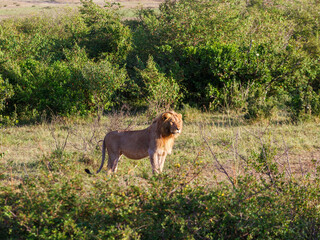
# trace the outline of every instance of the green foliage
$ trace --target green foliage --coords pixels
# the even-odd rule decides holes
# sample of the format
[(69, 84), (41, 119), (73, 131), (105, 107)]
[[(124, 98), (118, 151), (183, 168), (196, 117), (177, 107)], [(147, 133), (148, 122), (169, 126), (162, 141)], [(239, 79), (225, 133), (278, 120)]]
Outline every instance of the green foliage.
[(32, 59), (27, 59), (16, 64), (11, 65), (10, 73), (11, 79), (15, 80), (14, 88), (15, 96), (11, 99), (17, 106), (19, 112), (28, 111), (34, 109), (38, 112), (48, 111), (49, 114), (73, 114), (79, 112), (85, 113), (87, 111), (93, 110), (98, 106), (103, 109), (108, 109), (113, 103), (115, 99), (115, 93), (124, 83), (126, 79), (126, 73), (116, 65), (111, 63), (107, 60), (103, 60), (98, 62), (94, 62), (88, 59), (84, 51), (76, 47), (73, 52), (65, 52), (68, 61), (56, 61), (51, 64), (44, 64), (43, 62)]
[[(319, 54), (320, 50), (319, 33), (319, 5), (317, 1), (300, 0), (296, 1), (224, 1), (188, 0), (174, 1), (168, 0), (161, 4), (158, 11), (147, 9), (137, 11), (138, 20), (122, 20), (119, 4), (107, 4), (102, 8), (91, 0), (83, 0), (79, 12), (65, 12), (58, 16), (38, 16), (16, 20), (10, 19), (0, 22), (0, 74), (12, 87), (15, 95), (8, 100), (8, 104), (3, 111), (6, 115), (40, 115), (43, 111), (65, 115), (78, 113), (86, 114), (97, 108), (119, 107), (124, 103), (134, 107), (142, 107), (146, 99), (157, 112), (179, 100), (178, 102), (216, 111), (230, 110), (243, 113), (246, 118), (253, 119), (270, 118), (275, 110), (286, 111), (294, 122), (314, 116), (319, 116), (320, 111), (319, 90)], [(157, 93), (168, 92), (166, 100)], [(151, 67), (149, 58), (154, 62)], [(79, 59), (79, 64), (72, 58)]]
[(312, 179), (307, 177), (302, 179), (288, 178), (275, 161), (277, 149), (263, 143), (260, 150), (251, 152), (246, 163), (245, 173), (234, 179), (235, 184), (233, 189), (228, 183), (222, 182), (209, 188), (195, 185), (190, 187), (183, 174), (197, 172), (197, 165), (193, 165), (191, 169), (178, 170), (170, 175), (165, 173), (158, 176), (135, 178), (131, 176), (107, 176), (97, 175), (93, 177), (84, 174), (83, 165), (79, 162), (77, 154), (55, 153), (43, 158), (36, 167), (37, 174), (25, 176), (18, 185), (5, 184), (1, 185), (0, 198), (0, 235), (6, 238), (67, 239), (119, 238), (152, 239), (164, 238), (169, 239), (273, 239), (316, 239), (320, 237), (320, 217), (318, 209), (319, 201), (320, 179), (317, 177)]
[[(130, 30), (121, 23), (120, 18), (113, 9), (103, 9), (89, 1), (83, 3), (82, 14), (64, 15), (54, 20), (44, 17), (36, 17), (20, 20), (16, 23), (10, 20), (2, 24), (0, 34), (1, 42), (0, 47), (2, 52), (1, 59), (0, 72), (13, 88), (15, 94), (10, 100), (9, 104), (4, 110), (8, 113), (16, 112), (20, 116), (36, 116), (45, 111), (49, 114), (59, 114), (64, 115), (80, 113), (84, 114), (96, 110), (96, 108), (108, 110), (112, 106), (119, 101), (120, 89), (127, 80), (126, 71), (115, 62), (123, 64), (127, 53), (130, 49)], [(99, 45), (97, 41), (101, 39), (106, 40)]]
[(287, 103), (289, 106), (289, 111), (291, 114), (291, 119), (296, 122), (313, 114), (314, 115), (319, 116), (320, 112), (319, 105), (320, 77), (320, 72), (319, 61), (305, 58), (301, 65), (299, 69), (292, 78), (292, 83), (288, 86), (290, 86), (289, 90), (291, 98)]
[(12, 85), (8, 83), (8, 81), (3, 79), (1, 75), (0, 76), (0, 112), (4, 109), (5, 109), (8, 99), (9, 99), (13, 96), (14, 92), (13, 93)]
[(275, 102), (272, 97), (268, 97), (266, 89), (260, 86), (255, 88), (256, 87), (251, 88), (251, 90), (250, 94), (246, 100), (247, 100), (247, 111), (244, 118), (249, 119), (257, 120), (264, 119), (270, 119), (273, 113), (273, 111), (276, 105)]
[(177, 106), (178, 102), (181, 97), (179, 85), (177, 83), (172, 77), (167, 77), (157, 69), (157, 67), (152, 57), (149, 57), (146, 68), (142, 70), (138, 70), (145, 87), (144, 88), (146, 96), (147, 101), (149, 106), (149, 110), (153, 112), (155, 116), (159, 112), (164, 110), (168, 110), (176, 106)]
[(85, 23), (88, 28), (88, 33), (83, 39), (81, 43), (87, 50), (90, 58), (104, 58), (109, 56), (120, 63), (124, 64), (129, 51), (131, 50), (131, 32), (128, 27), (121, 23), (121, 17), (116, 9), (112, 8), (117, 4), (111, 4), (107, 3), (106, 9), (100, 7), (91, 0), (82, 0), (82, 6), (80, 10), (83, 19)]
[[(311, 56), (312, 61), (308, 61), (308, 68), (318, 68), (319, 56), (314, 54), (320, 46), (318, 41), (316, 46), (313, 44), (317, 41), (308, 42), (304, 40), (318, 36), (319, 30), (315, 9), (319, 9), (319, 5), (315, 2), (297, 1), (293, 3), (285, 1), (274, 3), (259, 1), (234, 1), (226, 3), (225, 1), (166, 1), (160, 8), (160, 13), (144, 10), (140, 11), (141, 25), (137, 30), (134, 37), (136, 46), (143, 49), (139, 55), (141, 59), (146, 59), (146, 53), (153, 55), (156, 62), (168, 73), (173, 73), (173, 77), (184, 87), (184, 101), (192, 104), (203, 105), (212, 109), (232, 109), (238, 111), (245, 111), (250, 118), (270, 117), (270, 108), (284, 108), (284, 100), (292, 97), (294, 80), (296, 84), (301, 84), (302, 78), (296, 80), (295, 76), (305, 67), (300, 63), (305, 62), (305, 56)], [(302, 21), (309, 23), (308, 27), (303, 27)], [(256, 92), (248, 94), (244, 94), (247, 90)], [(317, 102), (315, 94), (314, 96), (312, 102)], [(238, 97), (238, 92), (242, 92), (242, 96)], [(314, 79), (319, 79), (318, 72)], [(259, 90), (251, 89), (252, 85)], [(304, 71), (303, 76), (309, 76)], [(251, 104), (258, 101), (260, 104)], [(263, 94), (260, 89), (264, 89)], [(266, 104), (261, 102), (266, 100)]]
[(92, 62), (87, 63), (81, 71), (82, 72), (82, 76), (87, 85), (86, 91), (90, 92), (89, 93), (89, 97), (90, 105), (97, 106), (103, 109), (108, 110), (112, 106), (119, 101), (119, 97), (116, 94), (119, 89), (124, 86), (125, 81), (127, 80), (127, 76), (125, 70), (114, 64), (113, 64), (106, 60), (102, 60), (99, 64)]
[(7, 125), (14, 125), (13, 121), (12, 120), (8, 115), (2, 115), (2, 114), (6, 108), (7, 108), (9, 99), (14, 95), (13, 87), (12, 86), (6, 79), (4, 80), (0, 74), (0, 128), (3, 123)]

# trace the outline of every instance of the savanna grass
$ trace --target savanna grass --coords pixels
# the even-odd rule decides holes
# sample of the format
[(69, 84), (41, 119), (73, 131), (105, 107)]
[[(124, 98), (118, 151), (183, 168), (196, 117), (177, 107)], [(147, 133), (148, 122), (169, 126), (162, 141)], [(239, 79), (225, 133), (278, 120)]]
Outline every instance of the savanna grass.
[(100, 141), (107, 131), (115, 129), (143, 129), (150, 123), (146, 116), (137, 116), (120, 113), (106, 116), (101, 118), (79, 119), (67, 119), (57, 118), (49, 123), (43, 123), (31, 126), (1, 128), (1, 164), (0, 201), (1, 221), (0, 234), (6, 238), (51, 239), (92, 239), (96, 238), (173, 239), (218, 239), (275, 239), (315, 239), (319, 237), (319, 176), (317, 146), (319, 137), (318, 124), (312, 122), (300, 125), (266, 123), (246, 124), (241, 116), (232, 116), (203, 113), (193, 109), (182, 111), (185, 122), (183, 132), (176, 142), (172, 155), (167, 158), (163, 174), (152, 176), (149, 159), (136, 161), (123, 158), (119, 164), (119, 169), (116, 175), (107, 176), (105, 171), (91, 177), (83, 171), (88, 167), (97, 169), (101, 160)]

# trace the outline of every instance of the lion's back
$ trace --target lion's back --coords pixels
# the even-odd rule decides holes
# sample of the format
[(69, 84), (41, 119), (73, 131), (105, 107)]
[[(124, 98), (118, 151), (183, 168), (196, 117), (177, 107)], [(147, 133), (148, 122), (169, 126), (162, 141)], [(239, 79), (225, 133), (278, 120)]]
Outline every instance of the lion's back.
[(134, 159), (138, 159), (143, 158), (148, 156), (148, 151), (150, 143), (149, 138), (149, 133), (147, 129), (142, 130), (130, 131), (113, 131), (108, 133), (105, 138), (106, 145), (108, 152), (112, 151), (113, 152), (118, 152), (121, 154), (123, 154), (129, 158)]

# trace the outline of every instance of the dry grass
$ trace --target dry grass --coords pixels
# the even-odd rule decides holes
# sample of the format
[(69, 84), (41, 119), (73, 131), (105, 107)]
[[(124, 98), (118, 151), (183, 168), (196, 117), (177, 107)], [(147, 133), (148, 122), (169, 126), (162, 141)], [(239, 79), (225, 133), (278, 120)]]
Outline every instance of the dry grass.
[[(15, 17), (24, 17), (31, 16), (37, 14), (46, 14), (54, 12), (54, 13), (62, 11), (67, 8), (76, 9), (81, 5), (80, 0), (53, 0), (49, 1), (39, 0), (30, 1), (26, 0), (0, 0), (0, 20), (3, 19)], [(119, 2), (123, 8), (124, 14), (130, 17), (132, 16), (131, 9), (134, 9), (142, 7), (147, 8), (157, 8), (162, 1), (163, 0), (154, 0), (150, 1), (144, 0), (140, 1), (122, 0), (117, 1), (107, 1), (108, 2)], [(102, 6), (106, 1), (102, 0), (94, 0), (95, 3)]]
[[(177, 170), (180, 175), (193, 175), (188, 171), (196, 165), (201, 173), (197, 178), (199, 183), (209, 184), (226, 178), (226, 174), (221, 170), (220, 163), (230, 176), (235, 177), (243, 172), (244, 159), (249, 159), (252, 153), (261, 151), (262, 144), (268, 144), (272, 149), (276, 149), (276, 161), (285, 168), (290, 168), (291, 173), (300, 175), (313, 170), (314, 166), (313, 160), (320, 161), (320, 133), (319, 124), (314, 122), (305, 123), (300, 125), (258, 123), (249, 125), (242, 121), (242, 117), (201, 113), (194, 110), (188, 110), (183, 113), (185, 122), (182, 135), (176, 141), (173, 154), (167, 158), (165, 169), (170, 175)], [(104, 116), (99, 120), (94, 118), (82, 119), (64, 119), (58, 118), (50, 123), (43, 123), (30, 126), (12, 127), (2, 128), (0, 134), (0, 153), (4, 153), (0, 163), (8, 166), (2, 169), (13, 168), (13, 175), (19, 176), (23, 172), (33, 171), (32, 166), (43, 159), (58, 151), (74, 155), (78, 160), (91, 168), (96, 169), (100, 163), (100, 142), (108, 131), (116, 129), (141, 129), (147, 127), (150, 121), (144, 116), (131, 116), (121, 113)], [(151, 173), (149, 161), (146, 159), (139, 161), (124, 159), (119, 164), (119, 175), (127, 174), (138, 176)]]

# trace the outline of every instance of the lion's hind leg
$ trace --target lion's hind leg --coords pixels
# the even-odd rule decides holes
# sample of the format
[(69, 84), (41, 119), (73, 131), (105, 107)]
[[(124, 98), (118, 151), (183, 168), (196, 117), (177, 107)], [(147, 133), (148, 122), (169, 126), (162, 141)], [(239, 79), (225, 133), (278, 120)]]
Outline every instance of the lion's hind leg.
[(118, 163), (120, 159), (121, 155), (119, 154), (107, 154), (109, 155), (107, 169), (108, 167), (108, 174), (114, 173), (116, 172), (118, 167)]

